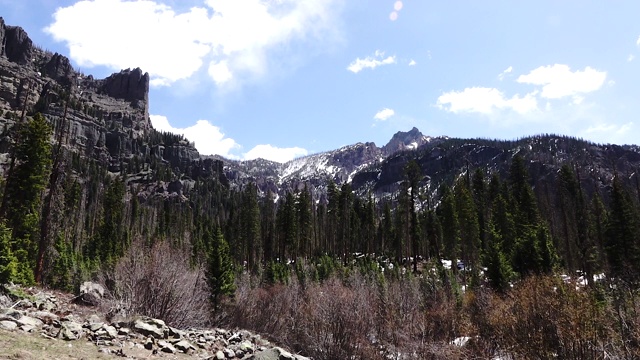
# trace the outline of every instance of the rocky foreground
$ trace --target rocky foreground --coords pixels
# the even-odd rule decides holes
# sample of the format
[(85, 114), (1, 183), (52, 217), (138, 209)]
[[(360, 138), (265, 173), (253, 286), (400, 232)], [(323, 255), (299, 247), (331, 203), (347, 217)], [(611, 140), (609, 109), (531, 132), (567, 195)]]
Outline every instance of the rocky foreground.
[[(77, 348), (86, 347), (87, 343), (93, 344), (102, 358), (121, 357), (129, 359), (166, 358), (182, 359), (186, 358), (209, 359), (304, 360), (309, 358), (293, 354), (271, 343), (260, 336), (243, 330), (205, 329), (177, 329), (167, 325), (162, 320), (139, 316), (128, 318), (119, 318), (108, 321), (95, 308), (73, 303), (79, 298), (68, 294), (45, 291), (41, 289), (12, 287), (9, 295), (0, 295), (0, 344), (10, 345), (23, 338), (22, 334), (57, 344), (64, 341), (71, 350), (75, 343)], [(28, 346), (47, 347), (46, 343), (38, 342), (37, 345), (23, 345)], [(79, 351), (76, 358), (89, 358), (97, 356), (89, 355), (79, 356)]]

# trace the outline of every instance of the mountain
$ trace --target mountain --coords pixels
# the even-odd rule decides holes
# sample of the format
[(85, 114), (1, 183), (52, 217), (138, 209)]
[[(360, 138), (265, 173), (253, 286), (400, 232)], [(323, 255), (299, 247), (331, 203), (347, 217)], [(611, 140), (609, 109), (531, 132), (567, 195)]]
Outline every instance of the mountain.
[[(417, 164), (420, 199), (430, 199), (437, 205), (442, 184), (452, 185), (479, 169), (487, 182), (493, 176), (503, 180), (508, 179), (510, 167), (516, 155), (523, 159), (535, 197), (549, 222), (553, 236), (562, 236), (557, 206), (559, 173), (565, 164), (576, 172), (581, 191), (590, 197), (597, 193), (606, 203), (615, 175), (631, 193), (640, 194), (640, 149), (633, 145), (596, 144), (567, 136), (537, 135), (514, 140), (462, 139), (426, 136), (416, 128), (398, 132), (381, 147), (372, 142), (358, 143), (281, 163), (260, 159), (245, 161), (230, 160), (217, 156), (201, 156), (189, 140), (180, 135), (159, 132), (153, 129), (149, 117), (149, 75), (137, 68), (123, 70), (104, 79), (96, 79), (73, 68), (68, 58), (36, 47), (21, 27), (9, 26), (0, 18), (0, 122), (3, 130), (0, 136), (0, 169), (5, 178), (9, 175), (13, 145), (17, 140), (14, 126), (41, 112), (53, 127), (52, 143), (61, 145), (62, 161), (45, 194), (52, 194), (53, 218), (50, 238), (61, 236), (71, 242), (73, 250), (93, 258), (102, 249), (109, 249), (111, 257), (118, 257), (133, 239), (151, 241), (158, 238), (175, 239), (198, 248), (205, 237), (205, 227), (221, 226), (233, 247), (234, 257), (239, 263), (247, 258), (270, 258), (276, 241), (283, 241), (275, 231), (277, 213), (288, 199), (296, 202), (307, 188), (310, 194), (310, 213), (322, 214), (322, 206), (329, 203), (328, 188), (333, 181), (342, 192), (353, 191), (355, 206), (371, 199), (375, 201), (373, 213), (380, 214), (383, 204), (398, 205), (407, 165)], [(263, 234), (269, 234), (262, 247), (271, 249), (262, 255), (248, 255), (246, 216), (261, 217)], [(270, 193), (276, 203), (268, 204), (264, 201)], [(324, 229), (314, 234), (319, 238), (330, 231)], [(113, 238), (120, 239), (120, 245), (112, 245)], [(260, 210), (248, 213), (249, 206)], [(346, 192), (342, 200), (353, 198)]]

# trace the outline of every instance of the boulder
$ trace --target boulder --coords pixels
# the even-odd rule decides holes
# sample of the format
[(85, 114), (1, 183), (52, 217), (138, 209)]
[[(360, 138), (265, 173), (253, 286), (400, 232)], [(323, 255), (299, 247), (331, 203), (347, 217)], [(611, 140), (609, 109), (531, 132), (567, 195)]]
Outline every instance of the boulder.
[(83, 330), (81, 324), (71, 320), (61, 321), (61, 327), (60, 331), (58, 335), (59, 338), (66, 341), (77, 340), (81, 338), (83, 334)]
[(172, 354), (176, 352), (176, 348), (173, 345), (166, 341), (163, 340), (159, 340), (157, 344), (161, 352), (170, 353)]
[(80, 287), (80, 293), (76, 299), (76, 301), (81, 303), (90, 305), (95, 306), (99, 305), (102, 300), (104, 296), (105, 290), (103, 286), (99, 284), (92, 282), (84, 282)]
[(152, 336), (156, 339), (165, 339), (170, 331), (164, 322), (164, 321), (158, 319), (146, 318), (139, 318), (134, 321), (134, 323), (132, 327), (133, 331), (145, 336)]
[(0, 329), (9, 330), (15, 330), (17, 327), (17, 323), (13, 321), (7, 320), (1, 320), (0, 323)]
[(187, 353), (192, 350), (196, 350), (194, 346), (186, 340), (182, 340), (174, 344), (175, 348), (180, 351), (184, 353)]

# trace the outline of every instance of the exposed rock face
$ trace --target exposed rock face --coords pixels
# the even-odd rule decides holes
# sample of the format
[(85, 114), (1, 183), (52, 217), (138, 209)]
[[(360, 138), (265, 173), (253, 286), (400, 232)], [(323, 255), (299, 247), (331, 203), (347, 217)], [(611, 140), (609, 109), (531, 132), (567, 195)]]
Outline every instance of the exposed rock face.
[(136, 102), (141, 101), (148, 104), (149, 78), (149, 73), (143, 73), (139, 67), (132, 70), (128, 69), (112, 75), (103, 80), (103, 84), (100, 88), (101, 92), (111, 97), (122, 99), (132, 102)]
[(55, 53), (47, 63), (44, 67), (44, 74), (57, 82), (65, 87), (67, 87), (75, 85), (75, 73), (73, 68), (68, 58), (57, 53)]
[(382, 148), (382, 151), (385, 156), (389, 156), (399, 151), (409, 150), (413, 150), (417, 149), (426, 143), (430, 142), (433, 138), (425, 136), (414, 126), (410, 131), (406, 132), (399, 131), (393, 135), (392, 139)]
[(21, 27), (13, 26), (6, 26), (3, 18), (0, 17), (0, 42), (2, 45), (0, 56), (6, 57), (10, 61), (22, 65), (29, 63), (32, 60), (33, 46), (32, 40), (28, 36), (26, 32)]

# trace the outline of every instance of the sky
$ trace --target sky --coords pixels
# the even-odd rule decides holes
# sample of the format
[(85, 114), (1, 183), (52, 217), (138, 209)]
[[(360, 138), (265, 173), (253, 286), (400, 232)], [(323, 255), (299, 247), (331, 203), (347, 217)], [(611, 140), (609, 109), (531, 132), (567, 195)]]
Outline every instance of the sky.
[(21, 25), (37, 45), (70, 58), (75, 68), (100, 79), (122, 69), (139, 67), (151, 76), (149, 113), (155, 129), (184, 134), (203, 155), (214, 154), (240, 160), (260, 157), (281, 162), (359, 142), (373, 141), (381, 147), (397, 132), (417, 127), (426, 135), (472, 138), (511, 139), (547, 133), (575, 136), (599, 143), (640, 144), (640, 1), (634, 0), (607, 2), (596, 0), (481, 1), (373, 0), (0, 0), (0, 14), (8, 25)]

